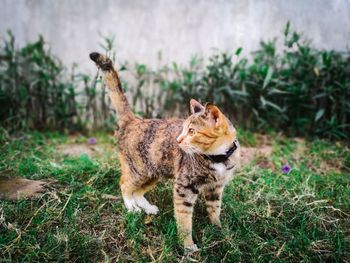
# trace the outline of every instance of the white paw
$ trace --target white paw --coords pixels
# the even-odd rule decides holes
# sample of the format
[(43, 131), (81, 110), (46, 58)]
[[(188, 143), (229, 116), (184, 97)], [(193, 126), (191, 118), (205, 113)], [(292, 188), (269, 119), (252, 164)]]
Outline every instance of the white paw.
[(132, 198), (124, 198), (124, 203), (126, 207), (129, 212), (140, 212), (142, 211), (140, 207), (138, 207), (134, 199)]
[(153, 205), (150, 204), (144, 196), (134, 196), (134, 199), (137, 206), (144, 210), (146, 214), (157, 214), (159, 210), (157, 206)]
[(150, 206), (146, 206), (148, 207), (144, 209), (146, 214), (152, 214), (156, 215), (159, 211), (158, 207), (154, 205), (148, 205)]
[(185, 251), (188, 253), (192, 253), (197, 252), (200, 250), (197, 246), (198, 245), (195, 244), (185, 247)]
[(136, 206), (134, 206), (130, 209), (127, 210), (130, 212), (142, 212), (142, 209), (135, 205)]

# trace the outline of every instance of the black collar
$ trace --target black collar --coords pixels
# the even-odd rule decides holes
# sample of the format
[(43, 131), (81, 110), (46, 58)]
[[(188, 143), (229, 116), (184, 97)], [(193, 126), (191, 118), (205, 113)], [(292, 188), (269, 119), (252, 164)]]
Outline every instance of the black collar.
[(214, 162), (217, 163), (221, 163), (227, 161), (232, 154), (240, 147), (238, 140), (234, 140), (231, 147), (230, 148), (226, 153), (227, 154), (215, 155), (202, 155), (206, 158), (209, 159)]

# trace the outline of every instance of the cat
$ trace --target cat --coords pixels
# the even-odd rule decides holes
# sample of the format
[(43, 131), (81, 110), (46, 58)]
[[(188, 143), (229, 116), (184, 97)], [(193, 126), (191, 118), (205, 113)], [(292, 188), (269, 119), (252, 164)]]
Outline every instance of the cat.
[(118, 124), (119, 128), (116, 132), (118, 152), (121, 169), (120, 187), (124, 203), (128, 211), (134, 211), (138, 212), (142, 210), (148, 214), (158, 214), (157, 206), (150, 204), (144, 196), (146, 192), (150, 191), (160, 179), (168, 177), (174, 180), (173, 192), (175, 216), (179, 235), (186, 250), (197, 252), (198, 248), (192, 238), (192, 217), (194, 205), (200, 193), (204, 196), (210, 221), (220, 227), (220, 215), (223, 189), (233, 177), (233, 171), (239, 164), (239, 144), (236, 137), (236, 131), (232, 124), (216, 106), (210, 103), (204, 105), (193, 99), (190, 102), (191, 115), (185, 120), (181, 119), (142, 119), (134, 116), (124, 93), (117, 73), (110, 59), (98, 53), (91, 53), (90, 57), (103, 72), (105, 82), (109, 90), (109, 96), (118, 116)]

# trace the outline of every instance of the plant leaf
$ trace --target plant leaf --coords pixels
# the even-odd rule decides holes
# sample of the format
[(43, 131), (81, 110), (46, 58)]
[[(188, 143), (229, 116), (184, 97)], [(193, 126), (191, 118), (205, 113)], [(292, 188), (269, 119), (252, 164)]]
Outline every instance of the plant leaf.
[(263, 89), (267, 88), (266, 87), (269, 83), (271, 79), (273, 73), (273, 69), (270, 67), (269, 67), (265, 78), (264, 81), (263, 85)]
[(284, 91), (276, 88), (274, 88), (268, 91), (268, 95), (275, 94), (288, 94), (292, 93), (288, 91)]
[(266, 105), (268, 105), (274, 108), (280, 112), (283, 112), (283, 109), (276, 104), (269, 101), (265, 101)]
[(284, 33), (285, 37), (286, 36), (289, 34), (290, 26), (290, 21), (288, 21), (285, 28)]
[(260, 100), (263, 108), (265, 107), (266, 103), (266, 101), (263, 96), (260, 96)]
[(319, 110), (318, 110), (315, 117), (315, 122), (317, 122), (321, 117), (322, 119), (322, 117), (324, 114), (325, 110), (323, 108)]
[(243, 48), (242, 47), (238, 47), (240, 48), (237, 48), (236, 52), (235, 50), (235, 55), (239, 56)]

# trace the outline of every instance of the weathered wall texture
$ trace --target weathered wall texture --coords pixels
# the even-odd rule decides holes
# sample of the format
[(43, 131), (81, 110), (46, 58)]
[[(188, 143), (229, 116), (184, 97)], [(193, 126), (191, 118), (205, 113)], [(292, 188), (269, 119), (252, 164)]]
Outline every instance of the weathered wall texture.
[(350, 43), (350, 0), (233, 0), (229, 1), (217, 0), (132, 0), (128, 1), (122, 0), (113, 1), (109, 0), (61, 0), (57, 1), (45, 0), (0, 0), (0, 36), (3, 37), (7, 29), (11, 29), (20, 44), (35, 40), (38, 34), (42, 34), (51, 46), (52, 52), (60, 57), (66, 65), (76, 62), (89, 71), (93, 71), (93, 66), (87, 58), (90, 51), (100, 50), (101, 35), (115, 36), (119, 61), (137, 61), (157, 66), (158, 52), (162, 51), (163, 62), (175, 61), (181, 63), (186, 63), (193, 54), (210, 55), (215, 47), (221, 50), (234, 50), (242, 45), (246, 54), (257, 48), (261, 39), (269, 39), (280, 36), (287, 21), (290, 20), (294, 28), (304, 33), (317, 47), (329, 49), (346, 50)]

